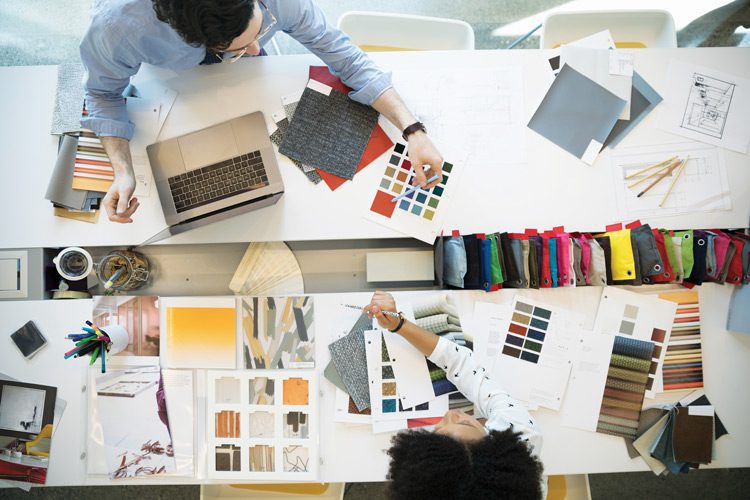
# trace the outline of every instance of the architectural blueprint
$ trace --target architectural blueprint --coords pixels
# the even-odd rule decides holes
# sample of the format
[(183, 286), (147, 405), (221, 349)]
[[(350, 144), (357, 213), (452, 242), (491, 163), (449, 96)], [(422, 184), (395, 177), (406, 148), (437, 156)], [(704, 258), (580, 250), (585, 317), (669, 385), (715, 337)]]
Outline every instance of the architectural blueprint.
[(734, 75), (727, 74), (713, 69), (674, 60), (670, 63), (664, 88), (664, 97), (661, 128), (668, 132), (742, 153), (747, 153), (750, 141), (750, 130), (744, 121), (750, 113), (750, 80)]
[(724, 81), (696, 72), (692, 79), (681, 126), (688, 129), (714, 137), (721, 138), (723, 134), (735, 87), (734, 83)]

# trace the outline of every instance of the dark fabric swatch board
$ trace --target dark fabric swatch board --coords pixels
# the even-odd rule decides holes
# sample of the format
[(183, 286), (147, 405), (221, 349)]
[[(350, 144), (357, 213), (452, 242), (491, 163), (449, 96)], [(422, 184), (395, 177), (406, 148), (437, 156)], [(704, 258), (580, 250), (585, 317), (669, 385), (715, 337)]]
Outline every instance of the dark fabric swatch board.
[(639, 285), (647, 284), (680, 283), (688, 287), (710, 282), (744, 285), (750, 283), (750, 237), (745, 230), (691, 230), (677, 231), (653, 228), (637, 221), (623, 227), (619, 225), (610, 226), (602, 233), (567, 232), (560, 228), (542, 232), (528, 230), (524, 233), (493, 233), (462, 235), (456, 233), (436, 239), (435, 250), (436, 285), (449, 289), (482, 289), (489, 291), (505, 288), (552, 288), (572, 286)]

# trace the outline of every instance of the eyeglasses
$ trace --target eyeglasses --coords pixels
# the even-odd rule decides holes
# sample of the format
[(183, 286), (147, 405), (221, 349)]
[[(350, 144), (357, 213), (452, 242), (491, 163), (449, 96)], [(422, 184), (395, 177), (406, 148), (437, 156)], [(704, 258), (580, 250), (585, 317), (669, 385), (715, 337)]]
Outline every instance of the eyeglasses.
[(265, 28), (260, 31), (253, 41), (240, 49), (233, 51), (226, 51), (222, 53), (216, 53), (216, 56), (220, 59), (222, 63), (228, 63), (230, 64), (235, 62), (245, 55), (249, 47), (253, 45), (270, 32), (277, 22), (277, 20), (273, 14), (268, 8), (262, 0), (258, 0), (258, 2), (263, 8), (271, 20), (271, 21)]

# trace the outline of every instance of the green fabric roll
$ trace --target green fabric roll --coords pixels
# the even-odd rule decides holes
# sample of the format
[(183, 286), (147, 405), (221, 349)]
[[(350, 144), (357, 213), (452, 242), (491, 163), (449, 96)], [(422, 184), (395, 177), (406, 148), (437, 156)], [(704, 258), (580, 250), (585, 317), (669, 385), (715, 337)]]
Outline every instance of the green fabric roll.
[(486, 237), (491, 243), (491, 276), (492, 284), (502, 284), (504, 280), (502, 270), (501, 264), (499, 258), (497, 242), (495, 234), (487, 234)]
[(637, 372), (630, 370), (625, 369), (614, 366), (610, 366), (608, 373), (608, 377), (639, 383), (644, 384), (648, 381), (648, 372)]
[(660, 230), (664, 237), (665, 250), (667, 254), (668, 259), (670, 266), (673, 270), (674, 276), (670, 277), (674, 280), (678, 280), (682, 277), (677, 275), (680, 273), (679, 264), (676, 258), (674, 248), (674, 244), (671, 236), (668, 230), (664, 230)]
[(617, 354), (612, 354), (611, 358), (610, 365), (635, 371), (648, 373), (651, 365), (651, 360), (638, 358)]
[(614, 378), (607, 378), (606, 387), (630, 392), (639, 393), (643, 392), (643, 384), (621, 380)]
[(687, 231), (678, 231), (674, 233), (675, 236), (682, 238), (682, 242), (681, 249), (683, 265), (683, 278), (686, 278), (690, 276), (694, 264), (693, 249), (693, 233), (692, 229)]
[(599, 423), (597, 426), (597, 432), (614, 435), (622, 437), (635, 438), (637, 430), (610, 424), (604, 423)]
[(600, 414), (598, 423), (601, 424), (603, 423), (620, 426), (626, 428), (631, 428), (635, 430), (638, 426), (638, 421), (630, 420), (618, 417), (614, 417), (609, 415)]

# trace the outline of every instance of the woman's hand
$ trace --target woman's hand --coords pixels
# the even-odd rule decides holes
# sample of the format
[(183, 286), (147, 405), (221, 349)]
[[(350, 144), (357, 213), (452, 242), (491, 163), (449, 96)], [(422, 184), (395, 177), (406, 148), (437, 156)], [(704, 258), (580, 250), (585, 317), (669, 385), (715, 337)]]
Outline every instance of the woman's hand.
[(364, 311), (368, 314), (370, 318), (376, 318), (377, 321), (381, 328), (391, 330), (397, 327), (400, 321), (398, 317), (383, 314), (382, 311), (397, 312), (395, 300), (392, 295), (386, 292), (376, 291), (373, 296), (369, 305), (364, 307)]

